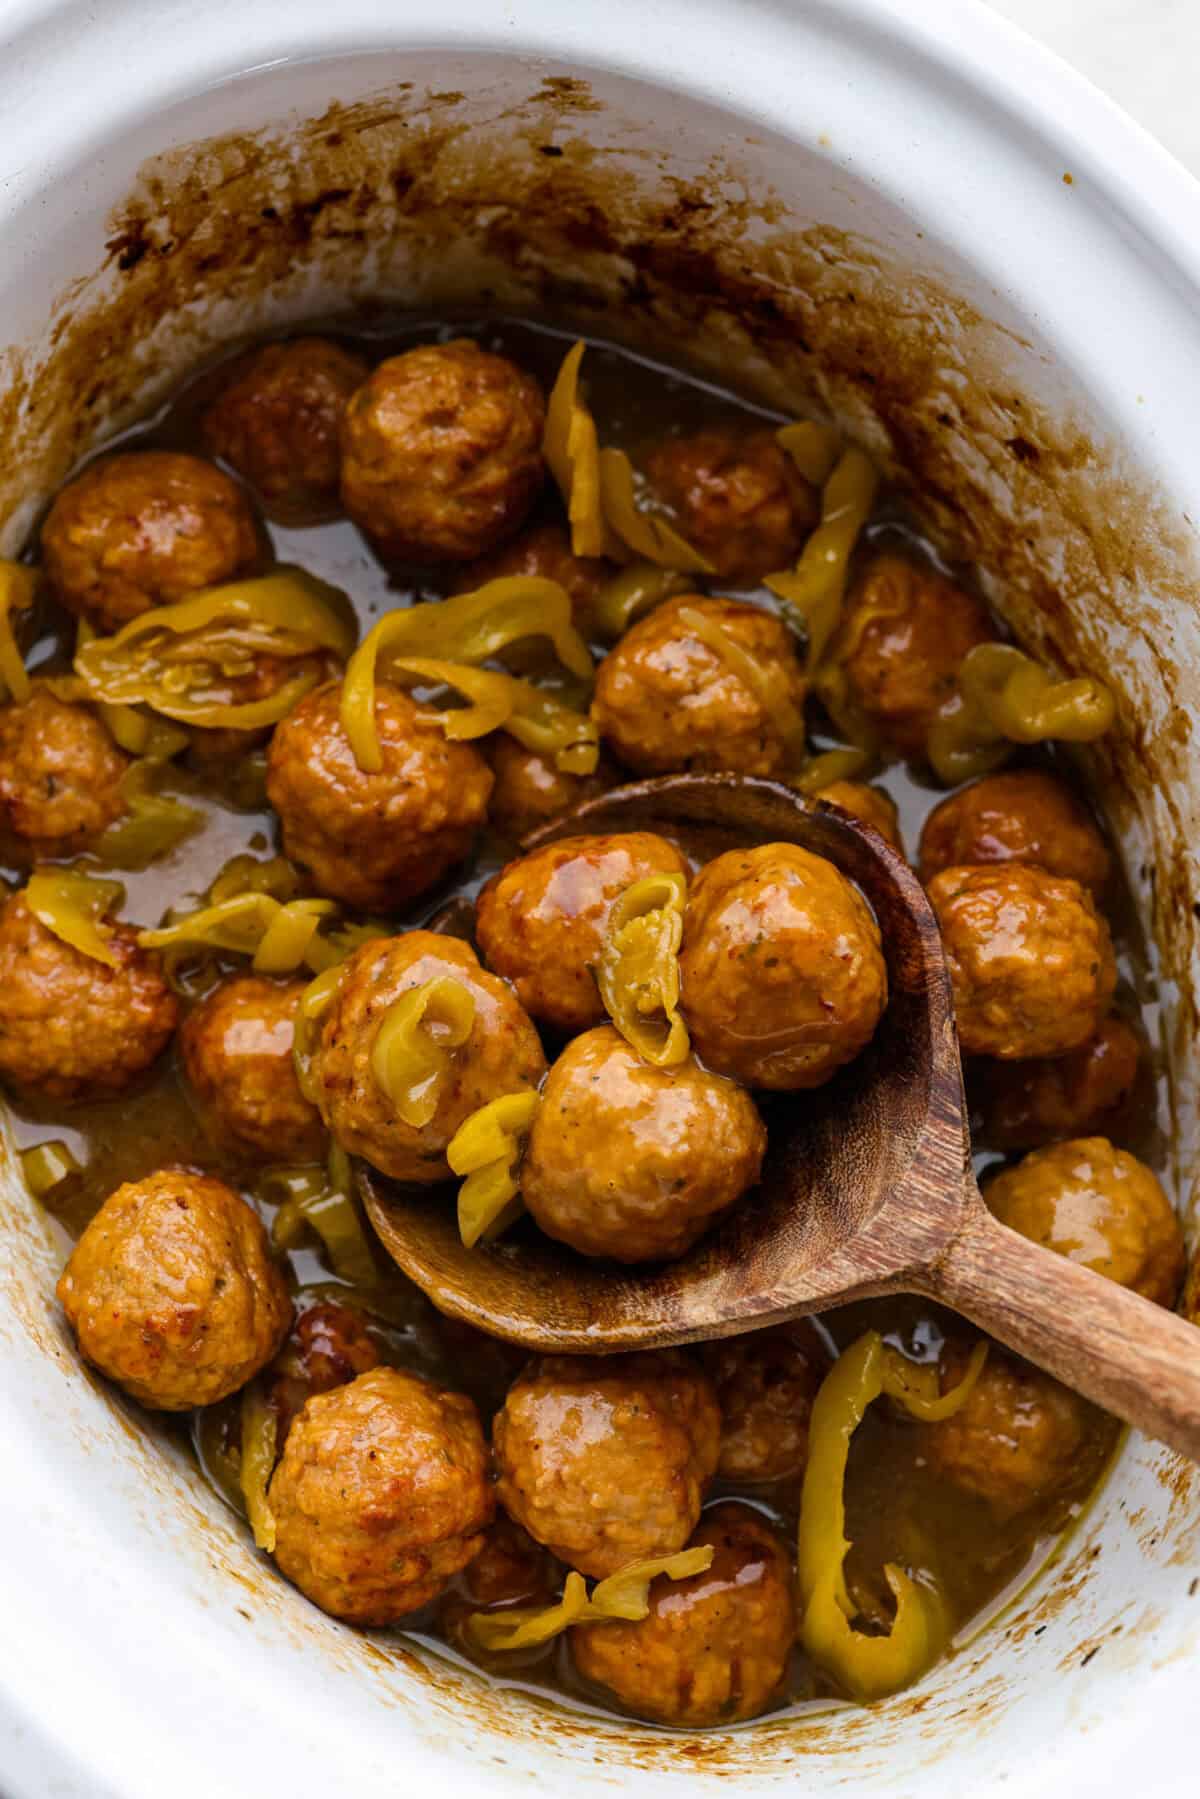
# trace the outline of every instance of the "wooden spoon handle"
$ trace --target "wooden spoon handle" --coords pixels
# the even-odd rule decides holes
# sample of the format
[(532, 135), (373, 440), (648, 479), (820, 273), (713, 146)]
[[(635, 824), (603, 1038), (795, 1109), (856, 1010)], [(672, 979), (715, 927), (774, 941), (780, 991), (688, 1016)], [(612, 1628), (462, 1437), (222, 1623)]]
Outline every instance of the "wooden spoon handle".
[(1022, 1237), (996, 1221), (977, 1197), (969, 1201), (964, 1228), (930, 1275), (925, 1290), (1114, 1415), (1194, 1461), (1200, 1463), (1200, 1328), (1112, 1281)]

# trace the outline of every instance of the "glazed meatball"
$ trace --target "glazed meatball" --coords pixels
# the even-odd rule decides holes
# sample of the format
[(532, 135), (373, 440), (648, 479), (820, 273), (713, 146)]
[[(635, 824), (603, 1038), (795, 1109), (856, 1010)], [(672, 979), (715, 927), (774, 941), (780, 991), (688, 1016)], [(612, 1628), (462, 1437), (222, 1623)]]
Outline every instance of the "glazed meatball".
[(222, 982), (192, 1010), (179, 1035), (185, 1073), (216, 1136), (237, 1148), (279, 1162), (318, 1161), (325, 1152), (325, 1134), (319, 1114), (300, 1092), (292, 1051), (297, 1010), (306, 982), (280, 982), (245, 974)]
[(898, 810), (895, 802), (885, 790), (872, 784), (849, 781), (836, 781), (819, 790), (814, 797), (837, 806), (873, 828), (895, 849), (903, 856), (904, 848), (900, 832)]
[(478, 1552), (494, 1510), (484, 1439), (472, 1401), (393, 1368), (378, 1367), (327, 1393), (312, 1397), (291, 1427), (268, 1491), (276, 1529), (275, 1557), (281, 1570), (313, 1602), (329, 1614), (360, 1625), (388, 1625), (431, 1601)]
[(178, 1005), (164, 978), (157, 955), (139, 948), (136, 931), (124, 925), (111, 925), (108, 942), (117, 964), (111, 967), (76, 950), (44, 927), (17, 893), (0, 910), (0, 1077), (28, 1094), (67, 1101), (106, 1097), (122, 1092), (149, 1068), (169, 1042), (178, 1020)]
[(800, 1322), (706, 1344), (701, 1351), (703, 1363), (714, 1382), (723, 1419), (718, 1474), (724, 1481), (752, 1483), (794, 1480), (803, 1473), (808, 1457), (809, 1422), (813, 1403), (828, 1367), (828, 1357), (812, 1326)]
[(349, 1307), (331, 1300), (309, 1306), (297, 1319), (271, 1370), (270, 1398), (278, 1419), (278, 1435), (281, 1442), (308, 1399), (317, 1393), (329, 1392), (380, 1364), (380, 1353), (362, 1318)]
[(652, 491), (670, 508), (681, 533), (710, 564), (718, 578), (737, 583), (753, 583), (792, 564), (820, 512), (816, 493), (777, 442), (772, 428), (745, 433), (713, 426), (690, 436), (671, 439), (656, 447), (645, 459), (645, 473)]
[(271, 1258), (265, 1227), (246, 1201), (221, 1181), (189, 1169), (166, 1169), (118, 1188), (106, 1200), (76, 1244), (56, 1290), (84, 1358), (147, 1407), (174, 1412), (209, 1405), (238, 1390), (271, 1360), (287, 1332), (292, 1310), (283, 1275)]
[(512, 982), (520, 1000), (532, 1016), (564, 1032), (579, 1032), (603, 1020), (605, 1011), (592, 970), (600, 956), (612, 908), (626, 888), (645, 878), (659, 873), (686, 874), (688, 866), (679, 851), (665, 839), (648, 831), (616, 834), (568, 837), (534, 850), (511, 863), (489, 881), (477, 900), (476, 931), (481, 953), (491, 968)]
[[(1061, 1498), (1076, 1484), (1093, 1416), (1085, 1401), (1053, 1378), (992, 1343), (979, 1378), (965, 1403), (947, 1419), (921, 1427), (923, 1456), (933, 1472), (961, 1490), (987, 1503), (1000, 1520), (1012, 1519), (1037, 1504)], [(941, 1391), (949, 1392), (966, 1374), (970, 1344), (956, 1339), (946, 1344), (939, 1362)]]
[(930, 727), (941, 705), (953, 694), (959, 667), (971, 649), (995, 637), (981, 601), (928, 567), (892, 552), (873, 558), (853, 590), (831, 652), (844, 669), (851, 699), (899, 751), (910, 757), (922, 756)]
[(1106, 1276), (1160, 1304), (1173, 1305), (1184, 1273), (1184, 1244), (1178, 1220), (1157, 1178), (1145, 1164), (1100, 1136), (1049, 1145), (1030, 1153), (1017, 1165), (994, 1176), (985, 1186), (986, 1203), (1000, 1222), (1028, 1238)]
[(769, 1706), (782, 1687), (796, 1633), (792, 1559), (773, 1528), (750, 1507), (727, 1502), (706, 1512), (688, 1547), (712, 1544), (716, 1553), (708, 1570), (678, 1582), (661, 1576), (650, 1585), (650, 1611), (645, 1620), (574, 1626), (569, 1635), (576, 1670), (636, 1715), (678, 1727), (722, 1724), (755, 1717)]
[(1109, 930), (1087, 891), (1071, 880), (1055, 877), (1032, 865), (1013, 863), (989, 866), (948, 868), (935, 876), (927, 891), (939, 925), (952, 985), (960, 1041), (965, 1052), (1011, 1060), (1066, 1054), (1093, 1036), (1107, 1012), (1116, 986), (1116, 968)]
[(690, 889), (680, 957), (684, 1010), (696, 1052), (708, 1067), (754, 1087), (789, 1091), (818, 1086), (861, 1052), (872, 1037), (887, 1002), (887, 974), (878, 926), (865, 900), (833, 864), (793, 844), (779, 843), (725, 853), (705, 866)]
[(970, 1069), (970, 1090), (979, 1115), (978, 1137), (998, 1149), (1031, 1149), (1056, 1140), (1100, 1134), (1113, 1135), (1112, 1126), (1126, 1114), (1142, 1073), (1142, 1045), (1136, 1032), (1119, 1014), (1110, 1014), (1084, 1043), (1065, 1055), (1004, 1063), (988, 1059), (975, 1062)]
[(1015, 862), (1034, 863), (1056, 876), (1071, 879), (1100, 895), (1111, 873), (1111, 857), (1094, 823), (1072, 791), (1051, 775), (1034, 769), (993, 774), (947, 797), (931, 812), (922, 831), (919, 853), (921, 877), (927, 882), (945, 867)]
[[(399, 937), (368, 942), (347, 959), (331, 1004), (323, 1015), (312, 1071), (317, 1106), (336, 1141), (351, 1153), (361, 1155), (382, 1172), (400, 1180), (428, 1184), (450, 1178), (444, 1150), (468, 1115), (498, 1097), (537, 1087), (545, 1071), (545, 1058), (534, 1026), (506, 983), (481, 969), (472, 948), (455, 938), (417, 929)], [(371, 1060), (376, 1038), (392, 1004), (408, 991), (445, 976), (459, 982), (474, 1000), (474, 1019), (464, 1044), (449, 1050), (445, 1078), (439, 1083), (436, 1109), (425, 1126), (406, 1124), (374, 1077)]]
[(422, 346), (382, 362), (352, 397), (343, 419), (341, 492), (346, 510), (387, 560), (426, 563), (470, 560), (491, 550), (521, 526), (540, 490), (544, 474), (540, 451), (545, 405), (537, 380), (506, 359), (485, 351), (469, 340), (457, 340), (446, 344)]
[[(780, 725), (779, 705), (802, 717), (805, 683), (791, 635), (778, 618), (759, 607), (729, 600), (686, 595), (665, 602), (632, 627), (598, 666), (592, 711), (595, 723), (619, 761), (645, 775), (689, 769), (771, 775), (786, 769), (795, 759), (796, 748)], [(735, 664), (726, 659), (679, 616), (685, 608), (703, 616), (770, 673), (776, 685), (778, 705), (768, 705), (759, 691), (748, 686)]]
[(477, 559), (465, 567), (454, 583), (456, 592), (469, 592), (502, 577), (522, 575), (552, 580), (562, 586), (570, 598), (574, 624), (586, 637), (592, 634), (595, 622), (594, 609), (598, 594), (615, 570), (604, 558), (575, 557), (566, 529), (560, 524), (549, 522), (532, 527), (492, 555)]
[(302, 519), (329, 514), (337, 505), (340, 473), (340, 431), (348, 399), (367, 378), (370, 369), (365, 359), (328, 340), (312, 337), (268, 344), (237, 360), (223, 389), (204, 414), (202, 426), (209, 451), (232, 466), (278, 517)]
[(699, 1517), (703, 1496), (717, 1463), (721, 1418), (711, 1384), (699, 1368), (676, 1351), (593, 1358), (549, 1357), (533, 1363), (513, 1385), (493, 1427), (498, 1499), (508, 1514), (563, 1562), (599, 1579), (638, 1559), (674, 1553), (685, 1545)]
[(513, 839), (522, 837), (573, 808), (619, 784), (622, 776), (610, 759), (602, 754), (593, 773), (586, 775), (563, 773), (552, 757), (527, 748), (506, 733), (498, 734), (489, 756), (495, 780), (488, 811), (491, 824)]
[(550, 1555), (524, 1530), (501, 1512), (490, 1527), (481, 1550), (465, 1571), (463, 1581), (465, 1596), (472, 1606), (485, 1608), (549, 1598), (554, 1582), (555, 1563)]
[(485, 816), (494, 777), (483, 758), (470, 744), (448, 741), (435, 711), (414, 702), (401, 690), (380, 682), (376, 687), (375, 716), (384, 766), (376, 773), (361, 770), (340, 720), (341, 685), (329, 684), (308, 695), (275, 729), (268, 756), (267, 794), (279, 817), (285, 854), (309, 869), (320, 891), (359, 909), (391, 911), (434, 885), (467, 854)]
[(584, 1254), (630, 1263), (678, 1258), (757, 1181), (766, 1147), (766, 1132), (752, 1099), (740, 1088), (689, 1059), (677, 1067), (661, 1068), (644, 1061), (610, 1025), (577, 1036), (551, 1067), (528, 1141), (520, 1188), (528, 1210), (543, 1232)]
[(101, 835), (126, 809), (120, 786), (130, 764), (98, 716), (85, 706), (65, 703), (39, 684), (25, 704), (0, 705), (0, 820), (31, 859), (68, 857)]
[(179, 601), (195, 590), (229, 580), (252, 565), (260, 552), (256, 524), (244, 493), (226, 473), (200, 458), (178, 452), (145, 450), (117, 453), (95, 463), (59, 492), (41, 530), (43, 562), (55, 594), (66, 608), (102, 632), (112, 632), (155, 605)]

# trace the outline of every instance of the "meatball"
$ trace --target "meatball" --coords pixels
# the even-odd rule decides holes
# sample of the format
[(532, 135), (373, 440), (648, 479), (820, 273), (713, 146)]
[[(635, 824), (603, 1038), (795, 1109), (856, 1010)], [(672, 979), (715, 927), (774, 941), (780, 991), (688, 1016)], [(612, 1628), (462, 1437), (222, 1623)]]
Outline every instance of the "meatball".
[(939, 925), (953, 989), (959, 1036), (964, 1052), (1011, 1060), (1066, 1054), (1093, 1037), (1108, 1010), (1116, 985), (1116, 968), (1109, 930), (1087, 891), (1074, 881), (1055, 877), (1032, 865), (1011, 863), (991, 866), (947, 868), (932, 879), (927, 892)]
[(895, 802), (887, 791), (872, 784), (850, 781), (835, 781), (817, 791), (816, 798), (838, 806), (877, 831), (881, 837), (903, 856), (904, 848), (900, 832), (898, 810)]
[[(797, 748), (780, 716), (801, 717), (806, 685), (789, 631), (777, 617), (759, 607), (730, 600), (685, 595), (665, 602), (633, 626), (598, 666), (592, 710), (594, 722), (618, 759), (640, 774), (651, 774), (689, 769), (770, 775), (784, 770), (796, 760)], [(746, 682), (736, 665), (699, 636), (679, 615), (685, 608), (701, 615), (765, 670), (776, 688), (773, 704)]]
[(609, 759), (602, 754), (593, 773), (584, 775), (562, 772), (553, 757), (525, 747), (507, 733), (500, 733), (493, 744), (490, 759), (495, 781), (489, 807), (489, 818), (499, 831), (518, 839), (573, 808), (619, 784), (622, 776)]
[(396, 1369), (378, 1366), (332, 1391), (312, 1397), (290, 1429), (268, 1493), (276, 1530), (275, 1556), (280, 1569), (314, 1603), (331, 1615), (362, 1625), (388, 1625), (431, 1601), (480, 1550), (494, 1509), (484, 1440), (476, 1410), (468, 1398)]
[(914, 758), (923, 755), (928, 731), (942, 703), (953, 694), (959, 667), (971, 649), (995, 637), (982, 601), (929, 568), (892, 552), (873, 558), (849, 597), (846, 612), (831, 651), (844, 670), (851, 699), (899, 751)]
[[(397, 1180), (428, 1184), (450, 1178), (444, 1151), (458, 1128), (472, 1112), (500, 1096), (538, 1087), (546, 1063), (536, 1030), (507, 984), (481, 969), (473, 950), (461, 940), (418, 929), (396, 938), (368, 941), (346, 961), (332, 1001), (324, 1014), (312, 1068), (315, 1097), (322, 1116), (337, 1142)], [(424, 1126), (406, 1124), (374, 1077), (371, 1060), (376, 1038), (390, 1008), (400, 996), (432, 980), (446, 977), (461, 983), (474, 1001), (474, 1021), (463, 1045), (446, 1051), (447, 1066), (432, 1117)]]
[(719, 578), (736, 583), (753, 583), (792, 564), (820, 512), (816, 493), (776, 441), (773, 428), (744, 432), (713, 426), (690, 436), (668, 439), (648, 454), (643, 468), (652, 491), (671, 509), (681, 534), (706, 558)]
[(591, 1358), (562, 1356), (535, 1361), (513, 1385), (493, 1427), (498, 1499), (509, 1515), (561, 1560), (588, 1576), (603, 1578), (637, 1559), (674, 1553), (684, 1546), (699, 1517), (703, 1496), (717, 1463), (721, 1417), (710, 1381), (678, 1351)]
[(644, 878), (663, 873), (686, 875), (687, 865), (679, 851), (664, 838), (648, 831), (568, 837), (534, 850), (511, 863), (490, 880), (479, 895), (476, 910), (476, 931), (481, 953), (491, 968), (512, 982), (521, 1001), (532, 1016), (564, 1032), (581, 1032), (606, 1016), (593, 971), (601, 953), (612, 907), (627, 888)]
[(979, 1113), (978, 1137), (998, 1149), (1031, 1149), (1059, 1139), (1113, 1133), (1112, 1126), (1125, 1115), (1142, 1073), (1142, 1047), (1137, 1033), (1119, 1014), (1110, 1014), (1083, 1044), (1063, 1056), (1008, 1062), (981, 1060), (973, 1064), (970, 1075), (972, 1096)]
[(711, 1544), (715, 1551), (709, 1570), (678, 1582), (661, 1575), (650, 1587), (650, 1613), (642, 1621), (576, 1625), (570, 1632), (570, 1646), (577, 1671), (637, 1715), (673, 1726), (725, 1724), (753, 1717), (767, 1709), (783, 1684), (796, 1633), (793, 1566), (790, 1556), (768, 1521), (746, 1506), (726, 1501), (706, 1512), (688, 1547)]
[(65, 1101), (111, 1096), (125, 1090), (155, 1061), (169, 1041), (178, 1021), (178, 1005), (164, 978), (158, 956), (139, 947), (136, 930), (120, 924), (109, 927), (108, 944), (117, 964), (111, 967), (74, 949), (40, 923), (19, 893), (0, 909), (0, 1077), (27, 1093)]
[(268, 344), (237, 360), (226, 385), (204, 414), (202, 425), (208, 449), (236, 469), (274, 513), (283, 518), (305, 519), (337, 508), (340, 471), (339, 435), (348, 399), (370, 374), (367, 360), (324, 338), (309, 337)]
[(861, 1052), (874, 1033), (887, 1001), (887, 976), (879, 929), (866, 901), (833, 864), (795, 845), (777, 843), (724, 853), (704, 867), (692, 887), (686, 910), (680, 961), (684, 1011), (697, 1055), (712, 1069), (755, 1087), (789, 1091), (818, 1086)]
[(1145, 1164), (1100, 1136), (1054, 1144), (1031, 1152), (1017, 1165), (994, 1176), (984, 1187), (988, 1206), (1000, 1222), (1028, 1238), (1106, 1276), (1160, 1304), (1173, 1305), (1184, 1273), (1184, 1244), (1178, 1220), (1157, 1178)]
[(809, 1422), (813, 1403), (828, 1367), (828, 1357), (812, 1326), (800, 1322), (706, 1344), (701, 1351), (703, 1362), (715, 1385), (723, 1419), (718, 1474), (723, 1480), (750, 1483), (792, 1481), (803, 1473), (808, 1457)]
[(209, 1405), (238, 1390), (271, 1360), (288, 1330), (292, 1309), (283, 1275), (271, 1257), (265, 1227), (246, 1201), (221, 1181), (189, 1169), (169, 1168), (118, 1188), (105, 1201), (76, 1244), (56, 1290), (84, 1358), (146, 1406), (174, 1412)]
[(182, 1027), (180, 1042), (185, 1072), (216, 1135), (234, 1147), (277, 1162), (319, 1161), (325, 1150), (325, 1134), (318, 1111), (301, 1094), (292, 1052), (297, 1009), (306, 984), (302, 981), (280, 982), (245, 974), (223, 981), (194, 1008)]
[(155, 605), (181, 600), (195, 590), (226, 581), (249, 567), (260, 553), (256, 522), (244, 493), (226, 473), (200, 458), (178, 452), (144, 450), (118, 453), (95, 463), (61, 490), (50, 509), (41, 532), (42, 555), (48, 579), (63, 606), (102, 632), (112, 632)]
[(120, 787), (130, 764), (98, 717), (85, 706), (65, 703), (38, 684), (26, 703), (0, 705), (0, 819), (31, 859), (68, 857), (102, 834), (126, 810)]
[(383, 763), (378, 773), (361, 770), (340, 720), (341, 687), (336, 682), (313, 691), (275, 728), (268, 755), (267, 795), (279, 817), (285, 854), (308, 868), (321, 891), (358, 909), (391, 911), (434, 885), (467, 854), (484, 819), (494, 777), (481, 755), (470, 744), (448, 741), (436, 713), (389, 684), (376, 685), (375, 716)]
[[(934, 1473), (963, 1491), (987, 1503), (1000, 1520), (1009, 1520), (1036, 1505), (1062, 1498), (1076, 1485), (1092, 1425), (1093, 1412), (1081, 1398), (1048, 1375), (992, 1343), (982, 1372), (966, 1402), (947, 1419), (921, 1427), (923, 1458)], [(944, 1347), (940, 1361), (940, 1382), (943, 1393), (956, 1386), (966, 1372), (970, 1345), (955, 1338)]]
[(454, 585), (457, 592), (470, 592), (497, 578), (520, 575), (553, 580), (565, 589), (571, 602), (574, 624), (586, 637), (591, 635), (595, 625), (594, 610), (598, 594), (615, 571), (606, 559), (574, 556), (566, 529), (560, 524), (549, 522), (532, 527), (491, 556), (480, 558), (464, 567)]
[(548, 1599), (554, 1582), (555, 1564), (549, 1554), (520, 1527), (500, 1512), (489, 1530), (482, 1549), (466, 1570), (463, 1580), (466, 1599), (475, 1607), (489, 1607)]
[(309, 1306), (296, 1321), (271, 1371), (271, 1402), (278, 1417), (280, 1442), (285, 1438), (295, 1418), (312, 1395), (331, 1391), (377, 1366), (382, 1358), (362, 1318), (351, 1308), (333, 1301), (325, 1301)]
[(921, 876), (927, 882), (945, 867), (1002, 863), (1017, 861), (1036, 864), (1054, 875), (1075, 881), (1100, 895), (1111, 873), (1111, 857), (1096, 826), (1071, 790), (1054, 777), (1037, 769), (995, 773), (947, 797), (929, 814), (921, 834), (919, 857)]
[(610, 1025), (574, 1038), (551, 1068), (528, 1141), (521, 1177), (521, 1193), (531, 1215), (544, 1232), (587, 1256), (609, 1257), (623, 1263), (673, 1259), (685, 1253), (758, 1179), (766, 1144), (766, 1131), (751, 1097), (735, 1084), (707, 1071), (692, 1059), (667, 1069), (645, 1062)]
[(491, 550), (521, 526), (541, 488), (544, 474), (540, 451), (544, 422), (544, 399), (536, 379), (505, 358), (484, 351), (471, 341), (457, 340), (446, 344), (422, 346), (382, 362), (351, 398), (343, 420), (341, 490), (345, 509), (387, 560), (427, 563), (470, 560)]

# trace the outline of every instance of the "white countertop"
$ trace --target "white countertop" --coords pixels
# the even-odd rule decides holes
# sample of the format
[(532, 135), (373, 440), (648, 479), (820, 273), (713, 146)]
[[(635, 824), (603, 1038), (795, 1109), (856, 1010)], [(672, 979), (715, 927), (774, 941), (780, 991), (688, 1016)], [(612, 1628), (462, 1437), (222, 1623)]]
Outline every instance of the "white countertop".
[(995, 9), (1047, 45), (1102, 89), (1170, 149), (1192, 171), (1200, 176), (1200, 106), (1197, 94), (1197, 75), (1200, 70), (1200, 0), (989, 0)]

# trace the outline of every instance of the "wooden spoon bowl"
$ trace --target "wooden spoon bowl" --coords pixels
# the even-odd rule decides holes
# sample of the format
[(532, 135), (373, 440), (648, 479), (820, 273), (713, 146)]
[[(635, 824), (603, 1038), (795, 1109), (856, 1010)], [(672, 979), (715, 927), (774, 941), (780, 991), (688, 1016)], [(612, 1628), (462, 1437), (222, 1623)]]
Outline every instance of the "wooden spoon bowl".
[(1010, 1231), (991, 1218), (974, 1180), (950, 985), (935, 918), (913, 870), (877, 833), (834, 806), (805, 800), (783, 784), (754, 777), (678, 775), (623, 787), (587, 803), (528, 840), (529, 848), (568, 834), (644, 828), (703, 839), (707, 853), (769, 841), (790, 841), (831, 860), (864, 891), (880, 922), (891, 983), (888, 1008), (868, 1051), (820, 1090), (775, 1098), (768, 1109), (769, 1149), (760, 1186), (678, 1262), (632, 1268), (588, 1260), (526, 1226), (494, 1247), (465, 1249), (445, 1194), (402, 1187), (361, 1164), (358, 1176), (371, 1222), (393, 1259), (442, 1311), (495, 1335), (543, 1352), (597, 1353), (658, 1347), (753, 1330), (864, 1297), (900, 1291), (922, 1293), (947, 1304), (1112, 1412), (1200, 1461), (1200, 1331), (1148, 1301)]

